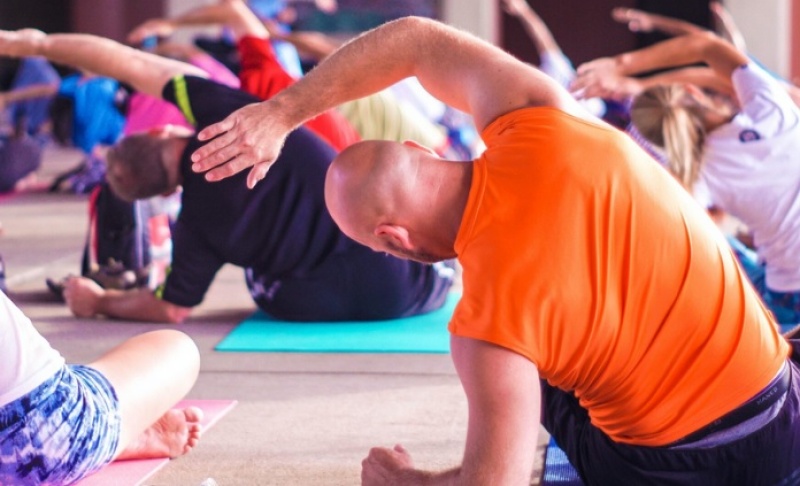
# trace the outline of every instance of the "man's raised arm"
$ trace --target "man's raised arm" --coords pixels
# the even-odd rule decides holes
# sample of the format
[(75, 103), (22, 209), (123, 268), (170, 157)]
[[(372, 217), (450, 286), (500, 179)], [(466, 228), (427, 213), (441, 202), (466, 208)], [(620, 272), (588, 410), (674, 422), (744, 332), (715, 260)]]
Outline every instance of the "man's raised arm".
[(567, 107), (574, 103), (569, 94), (536, 69), (522, 63), (503, 51), (470, 35), (435, 21), (412, 17), (406, 17), (383, 25), (364, 34), (343, 46), (297, 83), (266, 102), (245, 107), (199, 133), (201, 141), (218, 137), (194, 153), (195, 171), (211, 171), (205, 176), (210, 180), (218, 180), (255, 165), (248, 178), (250, 188), (261, 179), (277, 156), (287, 133), (308, 119), (339, 104), (377, 92), (407, 77), (416, 76), (428, 91), (443, 102), (472, 115), (477, 127), (481, 129), (498, 116), (525, 106), (548, 105)]
[(151, 19), (141, 24), (132, 30), (128, 37), (128, 41), (133, 44), (138, 44), (143, 42), (145, 38), (152, 36), (163, 36), (171, 34), (180, 27), (193, 26), (223, 25), (229, 28), (237, 38), (247, 35), (263, 38), (270, 38), (269, 32), (262, 22), (243, 0), (227, 0), (220, 3), (198, 7), (178, 16), (171, 18), (159, 18)]
[(573, 91), (586, 90), (586, 96), (595, 96), (599, 94), (592, 89), (609, 79), (613, 80), (625, 76), (630, 76), (658, 69), (685, 66), (704, 61), (718, 75), (729, 80), (734, 70), (740, 66), (746, 65), (749, 61), (746, 55), (740, 52), (730, 43), (710, 32), (703, 32), (669, 39), (645, 48), (609, 57), (597, 59), (583, 64), (577, 68), (578, 76), (572, 87)]
[(164, 85), (174, 76), (182, 74), (207, 77), (205, 72), (191, 65), (134, 49), (109, 39), (86, 34), (48, 34), (31, 29), (16, 31), (0, 31), (0, 54), (15, 57), (42, 56), (54, 62), (82, 69), (96, 74), (113, 78), (133, 86), (136, 90), (159, 98)]

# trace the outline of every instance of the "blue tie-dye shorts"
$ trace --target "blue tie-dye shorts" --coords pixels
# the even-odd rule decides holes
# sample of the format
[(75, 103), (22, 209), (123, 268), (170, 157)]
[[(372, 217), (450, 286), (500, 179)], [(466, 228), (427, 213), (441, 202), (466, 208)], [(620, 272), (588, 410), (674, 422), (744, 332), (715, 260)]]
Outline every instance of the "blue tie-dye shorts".
[(119, 403), (114, 390), (108, 380), (98, 371), (86, 366), (67, 365), (27, 395), (0, 407), (0, 485), (69, 485), (111, 462), (115, 455), (119, 441), (120, 429)]

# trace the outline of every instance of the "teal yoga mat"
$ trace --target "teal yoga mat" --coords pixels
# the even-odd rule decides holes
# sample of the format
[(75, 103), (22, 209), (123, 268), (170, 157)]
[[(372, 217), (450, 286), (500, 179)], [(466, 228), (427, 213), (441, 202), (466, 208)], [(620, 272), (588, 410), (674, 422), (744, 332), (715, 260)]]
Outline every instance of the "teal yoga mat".
[(389, 353), (449, 353), (449, 335), (447, 326), (461, 294), (451, 294), (442, 308), (427, 314), (398, 319), (378, 321), (324, 322), (291, 322), (274, 320), (262, 312), (257, 312), (240, 324), (215, 347), (216, 351), (239, 352), (274, 352)]

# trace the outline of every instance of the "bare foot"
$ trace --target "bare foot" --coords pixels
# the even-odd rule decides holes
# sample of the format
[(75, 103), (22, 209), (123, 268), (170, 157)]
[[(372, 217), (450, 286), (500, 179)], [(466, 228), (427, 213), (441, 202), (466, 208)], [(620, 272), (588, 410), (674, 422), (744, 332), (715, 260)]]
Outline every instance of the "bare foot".
[(173, 458), (188, 453), (198, 443), (202, 430), (200, 423), (203, 416), (202, 410), (196, 407), (190, 407), (183, 409), (172, 409), (165, 413), (158, 421), (145, 431), (116, 458), (120, 460), (156, 458)]

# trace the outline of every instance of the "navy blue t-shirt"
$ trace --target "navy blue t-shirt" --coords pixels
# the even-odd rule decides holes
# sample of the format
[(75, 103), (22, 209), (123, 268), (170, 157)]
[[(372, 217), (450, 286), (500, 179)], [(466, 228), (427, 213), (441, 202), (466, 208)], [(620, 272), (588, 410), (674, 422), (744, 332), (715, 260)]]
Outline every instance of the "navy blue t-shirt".
[[(280, 278), (302, 277), (334, 253), (345, 251), (357, 245), (340, 231), (327, 211), (324, 199), (324, 181), (327, 168), (335, 156), (334, 149), (306, 129), (300, 128), (289, 135), (279, 157), (271, 168), (268, 176), (251, 190), (246, 187), (247, 170), (219, 182), (206, 182), (204, 175), (192, 171), (190, 156), (201, 144), (193, 137), (182, 156), (181, 169), (183, 179), (182, 208), (173, 232), (173, 257), (170, 271), (159, 293), (164, 300), (185, 307), (192, 307), (200, 303), (219, 269), (226, 263), (253, 269), (255, 273)], [(179, 107), (198, 130), (220, 121), (237, 109), (260, 100), (244, 92), (202, 78), (186, 76), (173, 79), (163, 89), (163, 98)]]

